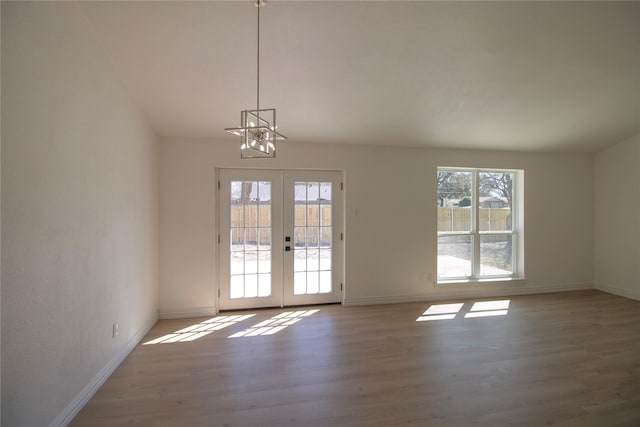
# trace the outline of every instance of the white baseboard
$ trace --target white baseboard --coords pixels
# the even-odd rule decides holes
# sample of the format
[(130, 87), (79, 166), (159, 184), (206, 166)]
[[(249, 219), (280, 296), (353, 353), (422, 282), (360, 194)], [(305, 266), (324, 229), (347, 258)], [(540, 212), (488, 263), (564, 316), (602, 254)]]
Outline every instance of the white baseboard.
[(217, 313), (216, 307), (195, 307), (181, 310), (161, 310), (159, 314), (159, 318), (162, 319), (189, 318), (215, 316)]
[(608, 285), (598, 284), (593, 287), (598, 290), (627, 298), (636, 300), (640, 300), (640, 291), (634, 291), (620, 288)]
[(51, 424), (52, 427), (62, 427), (67, 426), (122, 362), (126, 358), (153, 326), (158, 321), (156, 316), (147, 322), (142, 329), (137, 332), (126, 344), (119, 353), (114, 356), (71, 401), (55, 419)]
[[(440, 290), (436, 292), (421, 294), (390, 296), (384, 296), (353, 298), (345, 298), (344, 306), (368, 305), (415, 302), (450, 300), (462, 298), (466, 299), (471, 298), (487, 298), (512, 295), (520, 295), (572, 291), (594, 289), (593, 284), (567, 284), (569, 285), (547, 286), (515, 286), (486, 289), (482, 289), (482, 285), (477, 285), (478, 289), (471, 290), (467, 287), (463, 289)], [(457, 285), (445, 285), (454, 287)]]

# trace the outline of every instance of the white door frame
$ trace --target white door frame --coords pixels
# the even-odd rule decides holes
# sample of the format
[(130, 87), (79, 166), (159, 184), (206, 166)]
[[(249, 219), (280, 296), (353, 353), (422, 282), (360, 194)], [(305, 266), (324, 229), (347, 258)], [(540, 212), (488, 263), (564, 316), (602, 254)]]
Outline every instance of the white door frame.
[[(217, 311), (249, 308), (268, 307), (344, 302), (344, 208), (343, 171), (337, 170), (301, 170), (230, 168), (216, 168), (217, 189), (216, 194), (216, 235), (218, 243), (215, 252), (216, 280), (216, 305)], [(274, 221), (272, 233), (272, 263), (282, 267), (273, 269), (272, 289), (279, 286), (272, 298), (260, 298), (260, 302), (253, 305), (254, 301), (241, 298), (234, 301), (229, 295), (228, 279), (230, 272), (229, 262), (221, 258), (229, 256), (230, 245), (230, 233), (225, 230), (228, 226), (230, 212), (225, 212), (224, 205), (229, 206), (230, 189), (221, 184), (224, 178), (226, 183), (235, 180), (275, 180), (272, 192), (272, 213), (274, 218), (281, 217), (282, 221)], [(288, 201), (284, 201), (285, 176), (290, 186), (295, 180), (308, 181), (332, 182), (332, 253), (331, 262), (332, 292), (324, 294), (293, 295), (293, 262), (294, 250), (285, 253), (284, 234), (292, 232), (293, 212), (284, 212), (283, 207), (288, 203), (294, 203), (293, 196), (288, 197)], [(283, 230), (284, 224), (291, 224), (289, 230)]]

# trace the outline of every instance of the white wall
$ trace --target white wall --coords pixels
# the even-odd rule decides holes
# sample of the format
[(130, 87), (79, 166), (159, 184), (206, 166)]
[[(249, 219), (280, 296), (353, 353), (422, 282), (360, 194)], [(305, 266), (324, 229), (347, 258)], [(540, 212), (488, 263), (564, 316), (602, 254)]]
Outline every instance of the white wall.
[[(351, 304), (445, 298), (462, 295), (475, 296), (587, 288), (592, 287), (592, 161), (590, 155), (536, 154), (309, 144), (299, 144), (292, 140), (281, 144), (277, 160), (240, 160), (238, 142), (165, 138), (160, 142), (160, 227), (161, 233), (160, 316), (194, 315), (214, 312), (217, 281), (215, 262), (216, 209), (215, 167), (238, 167), (345, 170), (346, 193), (346, 301)], [(436, 275), (436, 196), (435, 179), (437, 166), (514, 168), (525, 170), (526, 282), (435, 285), (428, 278)], [(353, 214), (357, 207), (359, 216)]]
[[(90, 29), (75, 2), (2, 2), (2, 311), (2, 424), (8, 426), (43, 426), (65, 422), (89, 390), (115, 365), (157, 318), (157, 226), (157, 141), (141, 116), (135, 110), (104, 56), (92, 39)], [(112, 323), (118, 321), (121, 333), (113, 340)]]
[(616, 294), (640, 300), (640, 283), (637, 272), (640, 258), (640, 134), (629, 139), (595, 154), (594, 161), (594, 283), (596, 288)]

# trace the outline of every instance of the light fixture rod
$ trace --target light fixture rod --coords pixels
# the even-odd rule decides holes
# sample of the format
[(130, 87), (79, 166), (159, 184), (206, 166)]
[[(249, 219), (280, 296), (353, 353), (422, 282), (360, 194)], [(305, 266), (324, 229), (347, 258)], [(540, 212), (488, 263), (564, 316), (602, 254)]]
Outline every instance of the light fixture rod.
[(257, 119), (259, 124), (260, 120), (259, 114), (260, 108), (260, 10), (262, 5), (260, 0), (256, 0), (257, 12), (257, 108), (256, 108), (258, 116)]

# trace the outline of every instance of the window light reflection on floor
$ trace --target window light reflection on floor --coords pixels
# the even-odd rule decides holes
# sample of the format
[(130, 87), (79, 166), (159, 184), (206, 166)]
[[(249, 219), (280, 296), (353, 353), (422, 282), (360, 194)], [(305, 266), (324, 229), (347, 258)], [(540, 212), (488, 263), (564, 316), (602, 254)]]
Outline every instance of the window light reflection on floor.
[(416, 320), (419, 321), (444, 320), (450, 320), (455, 318), (457, 313), (462, 309), (464, 303), (451, 303), (447, 304), (433, 304)]
[(194, 324), (174, 332), (146, 342), (142, 345), (173, 343), (180, 342), (190, 342), (201, 338), (217, 330), (220, 330), (242, 321), (246, 320), (256, 315), (254, 314), (247, 314), (245, 315), (217, 316), (199, 323)]
[[(464, 318), (472, 318), (496, 316), (503, 316), (508, 314), (510, 300), (494, 300), (492, 301), (480, 301), (473, 304), (468, 312), (464, 314)], [(454, 320), (462, 310), (464, 303), (447, 303), (445, 304), (433, 304), (420, 316), (415, 320), (420, 322), (424, 321), (443, 320)]]
[(273, 335), (290, 326), (298, 322), (304, 318), (313, 315), (320, 310), (316, 309), (314, 310), (310, 310), (286, 312), (278, 314), (267, 320), (257, 323), (251, 327), (233, 334), (228, 337), (229, 338), (249, 337), (256, 336)]
[(498, 316), (503, 316), (508, 314), (508, 309), (510, 304), (510, 300), (497, 300), (493, 301), (486, 301), (478, 302), (474, 303), (470, 311), (465, 314), (465, 318), (483, 317)]

